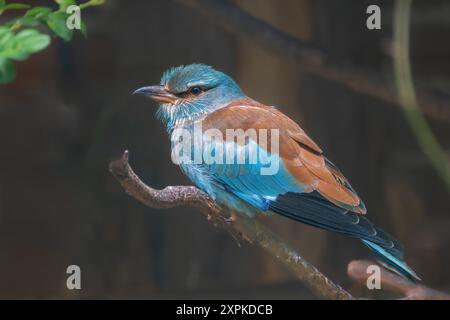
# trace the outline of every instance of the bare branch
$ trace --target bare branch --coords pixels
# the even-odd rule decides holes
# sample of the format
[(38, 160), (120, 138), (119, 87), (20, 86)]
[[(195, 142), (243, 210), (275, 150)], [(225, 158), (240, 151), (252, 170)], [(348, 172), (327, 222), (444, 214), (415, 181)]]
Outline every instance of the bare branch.
[(109, 169), (125, 190), (130, 195), (149, 207), (156, 208), (171, 208), (182, 205), (191, 206), (200, 209), (214, 224), (222, 227), (234, 235), (238, 235), (242, 239), (261, 247), (291, 270), (299, 280), (304, 282), (321, 298), (345, 300), (354, 299), (349, 293), (327, 278), (293, 249), (281, 240), (272, 232), (256, 219), (247, 218), (242, 215), (225, 216), (224, 211), (205, 193), (193, 186), (170, 186), (160, 190), (153, 189), (142, 182), (133, 171), (128, 162), (129, 155), (126, 150), (121, 158), (111, 162)]
[[(289, 35), (266, 22), (253, 16), (229, 1), (225, 0), (177, 0), (183, 4), (197, 11), (226, 30), (241, 38), (255, 43), (279, 56), (284, 57), (300, 65), (302, 69), (324, 78), (341, 84), (356, 92), (370, 95), (395, 106), (401, 107), (394, 88), (381, 73), (342, 63), (331, 60), (327, 54), (312, 43)], [(421, 109), (426, 115), (440, 121), (450, 121), (450, 102), (447, 95), (438, 95), (422, 89), (417, 91), (417, 99)]]
[[(396, 292), (402, 295), (407, 300), (450, 300), (450, 295), (427, 287), (419, 284), (414, 283), (398, 275), (383, 268), (380, 268), (381, 274), (381, 288)], [(368, 275), (367, 272), (369, 266), (375, 264), (374, 262), (363, 260), (355, 260), (348, 264), (347, 272), (350, 277), (359, 283), (366, 285)]]

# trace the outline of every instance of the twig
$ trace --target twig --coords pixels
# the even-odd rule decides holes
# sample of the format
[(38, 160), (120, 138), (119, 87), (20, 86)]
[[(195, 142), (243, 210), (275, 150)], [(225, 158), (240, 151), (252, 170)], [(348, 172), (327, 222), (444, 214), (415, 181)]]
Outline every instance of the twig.
[[(354, 91), (376, 97), (392, 105), (401, 107), (394, 89), (381, 73), (334, 61), (331, 63), (330, 57), (322, 50), (310, 42), (302, 40), (287, 34), (264, 21), (253, 16), (228, 0), (177, 0), (183, 4), (197, 11), (236, 36), (255, 43), (279, 56), (284, 57), (300, 65), (302, 69), (324, 78), (344, 85)], [(444, 95), (437, 95), (425, 90), (418, 90), (417, 99), (422, 111), (428, 116), (440, 121), (450, 121), (450, 105), (449, 98)]]
[[(380, 268), (381, 276), (381, 288), (396, 292), (403, 296), (405, 300), (450, 300), (450, 295), (427, 287), (419, 284), (414, 283), (402, 277), (383, 268)], [(373, 262), (365, 260), (355, 260), (348, 264), (347, 272), (350, 277), (361, 284), (366, 285), (368, 275), (367, 272), (369, 266), (374, 264)]]
[(201, 210), (214, 224), (222, 227), (234, 235), (238, 235), (239, 237), (264, 249), (291, 270), (297, 278), (304, 282), (319, 296), (323, 298), (345, 300), (354, 299), (349, 293), (327, 278), (301, 256), (256, 219), (247, 218), (242, 215), (234, 215), (230, 218), (223, 215), (225, 211), (220, 207), (205, 193), (193, 186), (170, 186), (160, 190), (153, 189), (142, 182), (133, 171), (128, 162), (129, 154), (125, 151), (122, 157), (110, 163), (110, 171), (126, 191), (130, 195), (149, 207), (156, 208), (171, 208), (183, 205), (192, 206)]

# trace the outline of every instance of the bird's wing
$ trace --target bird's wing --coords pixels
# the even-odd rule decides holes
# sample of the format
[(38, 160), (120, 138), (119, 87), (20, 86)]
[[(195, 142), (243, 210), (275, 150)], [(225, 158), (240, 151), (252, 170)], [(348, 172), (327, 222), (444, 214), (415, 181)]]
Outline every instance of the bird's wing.
[[(221, 165), (212, 165), (207, 169), (211, 175), (233, 193), (248, 202), (259, 207), (263, 206), (263, 199), (272, 199), (287, 192), (298, 193), (309, 193), (316, 191), (327, 200), (331, 202), (340, 208), (360, 214), (364, 214), (366, 210), (363, 203), (341, 172), (329, 161), (325, 158), (321, 149), (294, 121), (273, 107), (265, 106), (249, 99), (245, 99), (220, 109), (207, 116), (202, 123), (204, 132), (209, 129), (219, 130), (225, 138), (227, 129), (246, 131), (253, 128), (258, 134), (260, 129), (266, 129), (268, 133), (267, 142), (264, 147), (258, 135), (256, 139), (250, 136), (248, 143), (255, 144), (258, 151), (264, 153), (273, 161), (279, 161), (279, 169), (276, 174), (261, 175), (261, 168), (268, 167), (259, 162), (251, 164), (247, 158), (244, 164), (228, 163)], [(279, 151), (272, 150), (272, 129), (277, 129), (279, 136)], [(228, 141), (220, 148), (238, 148), (237, 143), (233, 141)], [(217, 142), (210, 142), (209, 149), (217, 147)]]
[[(204, 168), (210, 177), (226, 190), (250, 204), (260, 209), (273, 212), (310, 225), (361, 239), (379, 258), (401, 274), (411, 279), (418, 279), (417, 275), (404, 262), (402, 245), (390, 235), (372, 224), (368, 219), (363, 216), (366, 212), (365, 206), (342, 173), (324, 156), (322, 151), (312, 139), (292, 120), (273, 107), (267, 107), (249, 99), (243, 99), (212, 113), (203, 120), (203, 130), (216, 129), (226, 136), (226, 129), (243, 130), (243, 131), (265, 129), (269, 131), (276, 129), (279, 134), (279, 151), (273, 148), (272, 143), (276, 135), (272, 133), (265, 144), (261, 140), (261, 136), (249, 137), (247, 145), (253, 146), (271, 162), (279, 160), (279, 168), (271, 174), (262, 174), (261, 169), (268, 166), (259, 162), (253, 163), (248, 158), (248, 154), (244, 152), (244, 162), (239, 164), (235, 162), (220, 164), (212, 164)], [(211, 140), (205, 143), (210, 151), (217, 151), (218, 148), (239, 150), (243, 145), (227, 138), (224, 143)]]

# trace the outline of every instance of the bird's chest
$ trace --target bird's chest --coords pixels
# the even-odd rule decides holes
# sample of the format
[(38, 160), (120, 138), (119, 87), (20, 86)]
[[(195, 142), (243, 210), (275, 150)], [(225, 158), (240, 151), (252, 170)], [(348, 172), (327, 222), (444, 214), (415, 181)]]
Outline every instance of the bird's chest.
[[(249, 216), (254, 216), (258, 210), (244, 202), (226, 189), (219, 173), (223, 171), (218, 169), (219, 167), (225, 169), (226, 165), (218, 165), (210, 164), (204, 160), (204, 154), (205, 150), (209, 150), (207, 146), (209, 146), (204, 140), (201, 120), (196, 122), (186, 123), (181, 126), (177, 126), (171, 134), (171, 154), (172, 160), (175, 164), (179, 165), (184, 174), (200, 189), (205, 192), (212, 198), (219, 203), (226, 206), (231, 209), (245, 214)], [(241, 172), (241, 170), (228, 170), (231, 172)]]
[(171, 156), (172, 162), (180, 167), (185, 175), (199, 187), (199, 188), (208, 193), (212, 193), (211, 184), (211, 177), (209, 173), (203, 165), (202, 158), (202, 119), (196, 120), (184, 121), (177, 124), (173, 129), (170, 135), (171, 145)]

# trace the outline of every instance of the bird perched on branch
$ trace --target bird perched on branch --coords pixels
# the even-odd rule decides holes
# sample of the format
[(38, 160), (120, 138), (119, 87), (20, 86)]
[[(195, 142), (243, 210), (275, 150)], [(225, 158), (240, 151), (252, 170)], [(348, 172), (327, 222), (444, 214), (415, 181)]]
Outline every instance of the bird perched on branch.
[(374, 225), (365, 217), (366, 207), (348, 181), (335, 165), (325, 157), (321, 148), (304, 132), (299, 125), (274, 107), (264, 105), (246, 96), (236, 82), (227, 75), (203, 64), (193, 64), (170, 69), (163, 74), (159, 85), (143, 87), (135, 91), (151, 98), (159, 103), (157, 115), (166, 126), (172, 142), (172, 158), (197, 187), (204, 191), (221, 205), (239, 213), (253, 217), (259, 214), (278, 214), (303, 223), (359, 239), (376, 254), (383, 265), (412, 280), (420, 279), (405, 262), (402, 245), (391, 236)]

